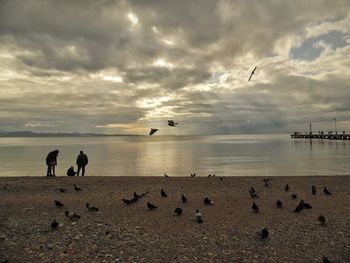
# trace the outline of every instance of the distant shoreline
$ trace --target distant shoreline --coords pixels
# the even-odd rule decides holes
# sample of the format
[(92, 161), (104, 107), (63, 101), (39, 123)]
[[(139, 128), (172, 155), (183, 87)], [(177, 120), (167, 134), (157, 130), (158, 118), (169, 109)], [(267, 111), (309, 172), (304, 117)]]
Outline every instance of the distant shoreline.
[(79, 133), (75, 132), (69, 133), (54, 133), (44, 132), (42, 133), (40, 132), (22, 131), (20, 132), (0, 132), (0, 137), (109, 137), (130, 136), (144, 136), (146, 135), (132, 134), (106, 134), (86, 133)]

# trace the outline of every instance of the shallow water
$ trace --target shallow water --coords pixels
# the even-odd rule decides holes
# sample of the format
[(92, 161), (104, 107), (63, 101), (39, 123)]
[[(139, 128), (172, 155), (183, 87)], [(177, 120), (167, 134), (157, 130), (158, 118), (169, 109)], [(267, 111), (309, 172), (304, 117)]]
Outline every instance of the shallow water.
[(90, 157), (86, 176), (162, 176), (165, 172), (171, 176), (187, 176), (195, 171), (197, 175), (215, 174), (219, 176), (289, 176), (322, 175), (345, 175), (350, 174), (350, 141), (295, 140), (285, 135), (235, 135), (213, 136), (136, 136), (114, 137), (68, 137), (46, 138), (0, 138), (0, 176), (41, 176), (46, 174), (45, 158), (48, 152), (55, 149), (60, 150), (56, 175), (64, 176), (69, 166), (75, 165), (76, 157), (81, 149)]

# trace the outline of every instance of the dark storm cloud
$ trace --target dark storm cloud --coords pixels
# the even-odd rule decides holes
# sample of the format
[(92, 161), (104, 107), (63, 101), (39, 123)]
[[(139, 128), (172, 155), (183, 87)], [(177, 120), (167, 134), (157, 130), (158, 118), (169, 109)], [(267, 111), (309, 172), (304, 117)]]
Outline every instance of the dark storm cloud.
[[(0, 82), (0, 121), (8, 129), (19, 129), (79, 131), (123, 131), (123, 127), (147, 127), (172, 117), (180, 120), (187, 133), (221, 133), (266, 131), (285, 132), (301, 127), (310, 120), (323, 124), (332, 116), (348, 121), (350, 95), (347, 89), (349, 78), (341, 72), (350, 69), (349, 60), (350, 2), (342, 0), (336, 1), (316, 0), (308, 1), (265, 1), (249, 0), (245, 1), (207, 0), (181, 1), (164, 0), (160, 1), (139, 0), (133, 1), (98, 1), (0, 0)], [(247, 77), (256, 64), (258, 69), (251, 82), (247, 83)]]

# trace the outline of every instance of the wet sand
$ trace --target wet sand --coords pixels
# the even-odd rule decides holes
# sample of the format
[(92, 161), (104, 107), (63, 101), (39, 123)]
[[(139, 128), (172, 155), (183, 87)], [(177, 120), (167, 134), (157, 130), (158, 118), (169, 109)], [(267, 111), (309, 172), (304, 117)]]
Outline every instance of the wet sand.
[[(335, 262), (350, 262), (350, 176), (334, 176), (330, 177), (271, 177), (271, 187), (265, 187), (261, 177), (226, 177), (221, 181), (219, 177), (210, 178), (204, 177), (187, 178), (131, 177), (59, 177), (55, 178), (35, 177), (0, 177), (0, 262), (174, 262), (322, 262), (323, 254)], [(148, 195), (129, 207), (120, 200), (123, 198), (132, 198), (134, 190), (139, 193), (149, 191)], [(260, 213), (254, 213), (251, 208), (253, 200), (247, 192), (253, 185), (260, 197), (254, 200), (260, 208)], [(296, 214), (292, 212), (302, 198), (314, 207)], [(65, 209), (80, 214), (81, 219), (73, 222), (64, 216)], [(261, 241), (256, 232), (266, 226), (270, 233), (267, 239)], [(194, 221), (195, 209), (200, 209), (203, 215), (204, 224), (199, 224)], [(328, 221), (327, 226), (321, 227), (317, 219), (320, 214), (324, 214)], [(85, 205), (87, 201), (101, 210), (96, 213), (87, 211)], [(54, 218), (61, 224), (57, 230), (51, 231), (50, 224)], [(148, 200), (158, 206), (157, 210), (149, 211), (145, 205)], [(203, 202), (204, 197), (209, 197), (215, 204), (207, 207)], [(180, 206), (183, 210), (183, 216), (176, 216), (173, 210)], [(65, 204), (63, 208), (57, 208), (54, 203), (55, 198)], [(324, 185), (332, 192), (333, 196), (326, 196), (323, 192)], [(278, 209), (275, 205), (277, 198), (283, 202), (283, 209)], [(182, 192), (188, 199), (188, 203), (183, 204), (180, 199)], [(168, 193), (168, 198), (160, 197), (162, 187)], [(310, 193), (313, 184), (318, 188), (315, 196)], [(74, 191), (73, 184), (77, 184), (83, 189), (79, 192)], [(291, 193), (298, 193), (298, 199), (292, 200)], [(284, 187), (287, 182), (290, 187), (289, 192), (285, 192)], [(58, 187), (66, 189), (65, 194), (57, 191)]]

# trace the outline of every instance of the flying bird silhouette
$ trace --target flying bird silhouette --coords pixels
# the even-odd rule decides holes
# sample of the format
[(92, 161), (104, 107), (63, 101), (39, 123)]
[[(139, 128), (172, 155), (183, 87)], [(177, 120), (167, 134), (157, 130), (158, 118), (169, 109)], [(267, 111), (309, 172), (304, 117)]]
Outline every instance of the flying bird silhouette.
[(255, 73), (255, 71), (257, 68), (257, 66), (255, 66), (255, 67), (252, 71), (248, 80), (249, 81), (250, 81), (252, 77)]
[(93, 212), (97, 212), (100, 210), (96, 207), (92, 206), (88, 203), (86, 203), (86, 209), (87, 207), (88, 211)]
[(176, 208), (174, 212), (179, 216), (181, 215), (183, 211), (182, 210), (181, 208)]
[(63, 203), (57, 200), (54, 201), (56, 206), (58, 207), (62, 207), (65, 205)]
[(150, 137), (152, 135), (160, 129), (151, 128), (150, 132), (149, 133)]
[(179, 124), (177, 123), (172, 120), (168, 120), (168, 126), (177, 127), (175, 126)]
[(147, 202), (147, 206), (149, 210), (153, 210), (157, 208), (158, 207), (153, 204), (149, 202)]

